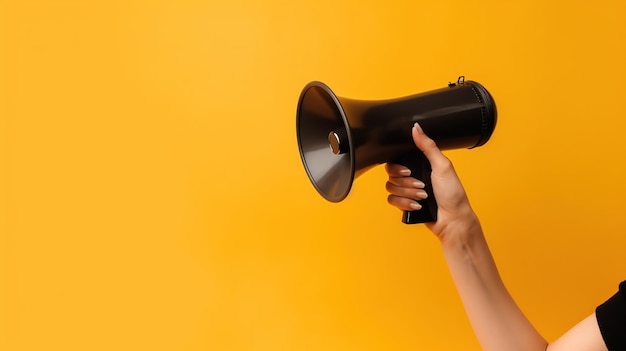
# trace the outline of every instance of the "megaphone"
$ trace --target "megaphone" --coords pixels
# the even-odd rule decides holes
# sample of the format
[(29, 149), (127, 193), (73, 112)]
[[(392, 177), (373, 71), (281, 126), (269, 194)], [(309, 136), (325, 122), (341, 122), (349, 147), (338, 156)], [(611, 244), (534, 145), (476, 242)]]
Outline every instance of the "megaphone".
[(488, 91), (480, 84), (474, 81), (466, 81), (462, 75), (455, 83), (448, 83), (447, 87), (400, 98), (376, 101), (357, 100), (336, 96), (328, 86), (321, 82), (315, 81), (308, 83), (302, 91), (298, 102), (296, 120), (297, 139), (302, 162), (310, 180), (317, 191), (328, 201), (340, 202), (349, 194), (354, 180), (368, 170), (377, 165), (389, 162), (405, 165), (411, 170), (411, 175), (424, 182), (429, 197), (420, 201), (423, 209), (403, 212), (402, 222), (409, 224), (431, 222), (437, 220), (437, 205), (432, 189), (430, 164), (412, 140), (411, 129), (417, 121), (425, 132), (442, 150), (477, 147), (483, 145), (490, 139), (497, 121), (497, 112), (494, 100)]

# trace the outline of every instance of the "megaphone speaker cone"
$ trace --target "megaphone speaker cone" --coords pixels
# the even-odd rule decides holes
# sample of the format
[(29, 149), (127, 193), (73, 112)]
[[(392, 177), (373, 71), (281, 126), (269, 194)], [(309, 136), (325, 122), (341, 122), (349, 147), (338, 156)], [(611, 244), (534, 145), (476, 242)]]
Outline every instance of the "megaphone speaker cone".
[(344, 199), (348, 194), (352, 185), (355, 174), (355, 160), (352, 152), (350, 130), (347, 118), (338, 98), (334, 94), (326, 85), (320, 82), (311, 82), (303, 90), (298, 105), (296, 128), (300, 154), (306, 171), (315, 188), (327, 201), (338, 202)]

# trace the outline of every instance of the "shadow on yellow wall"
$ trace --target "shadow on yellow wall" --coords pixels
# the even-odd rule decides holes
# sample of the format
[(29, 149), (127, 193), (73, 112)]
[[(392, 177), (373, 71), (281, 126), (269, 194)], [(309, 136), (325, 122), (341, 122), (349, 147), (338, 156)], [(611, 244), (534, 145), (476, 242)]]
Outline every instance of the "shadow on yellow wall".
[(593, 4), (577, 1), (552, 6), (544, 1), (467, 3), (462, 1), (320, 1), (315, 3), (292, 1), (67, 1), (3, 1), (0, 5), (0, 240), (2, 349), (11, 350), (479, 350), (434, 239), (423, 226), (402, 226), (398, 212), (385, 203), (384, 174), (378, 167), (357, 180), (359, 190), (339, 205), (323, 201), (310, 184), (300, 162), (295, 137), (295, 105), (301, 89), (310, 80), (324, 80), (340, 95), (366, 99), (392, 98), (441, 87), (461, 74), (485, 84), (498, 102), (499, 126), (489, 144), (472, 152), (449, 152), (480, 216), (503, 276), (514, 297), (547, 338), (555, 338), (614, 292), (624, 275), (626, 236), (622, 227), (626, 149), (624, 112), (626, 47), (623, 2)]

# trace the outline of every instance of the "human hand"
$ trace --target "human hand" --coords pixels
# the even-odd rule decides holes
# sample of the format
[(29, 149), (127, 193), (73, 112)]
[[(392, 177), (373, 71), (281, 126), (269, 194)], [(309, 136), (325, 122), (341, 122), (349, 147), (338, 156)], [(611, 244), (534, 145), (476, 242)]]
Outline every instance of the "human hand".
[(431, 164), (432, 169), (431, 178), (434, 194), (426, 194), (423, 182), (410, 176), (410, 169), (401, 165), (388, 163), (385, 168), (389, 176), (386, 187), (389, 193), (388, 202), (392, 205), (402, 210), (418, 210), (422, 207), (415, 200), (421, 200), (434, 195), (438, 205), (437, 221), (425, 224), (442, 242), (459, 229), (461, 233), (467, 232), (467, 228), (478, 224), (478, 220), (471, 207), (465, 191), (450, 160), (443, 154), (434, 141), (425, 134), (417, 122), (411, 131), (415, 144), (424, 154)]

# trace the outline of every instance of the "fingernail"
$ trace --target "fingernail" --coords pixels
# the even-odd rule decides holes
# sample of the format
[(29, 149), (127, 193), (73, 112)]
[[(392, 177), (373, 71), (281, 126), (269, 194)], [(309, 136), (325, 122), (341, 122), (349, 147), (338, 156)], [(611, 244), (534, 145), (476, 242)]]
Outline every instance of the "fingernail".
[(419, 203), (415, 202), (411, 202), (409, 206), (411, 206), (409, 207), (415, 210), (418, 210), (422, 208), (422, 207)]
[(417, 191), (419, 192), (416, 192), (418, 198), (422, 198), (424, 199), (428, 197), (428, 194), (426, 192), (422, 191)]
[(415, 181), (414, 183), (413, 181), (413, 186), (416, 188), (420, 188), (420, 189), (425, 187), (425, 184), (424, 183), (419, 181)]
[(409, 169), (403, 169), (399, 171), (400, 174), (404, 176), (410, 176), (411, 174), (411, 170)]

